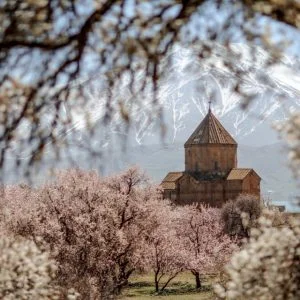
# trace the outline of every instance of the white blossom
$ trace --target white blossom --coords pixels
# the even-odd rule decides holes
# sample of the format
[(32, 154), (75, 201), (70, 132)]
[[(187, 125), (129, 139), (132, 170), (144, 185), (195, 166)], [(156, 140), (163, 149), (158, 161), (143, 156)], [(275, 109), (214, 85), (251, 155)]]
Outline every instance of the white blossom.
[(241, 251), (234, 254), (226, 269), (229, 280), (224, 288), (220, 285), (216, 286), (215, 291), (219, 297), (229, 299), (276, 299), (280, 300), (293, 299), (300, 299), (300, 290), (299, 286), (300, 280), (300, 266), (299, 262), (300, 256), (300, 223), (294, 220), (290, 220), (288, 225), (277, 227), (272, 227), (271, 220), (264, 216), (259, 219), (259, 228), (251, 231), (250, 240)]
[(299, 111), (291, 114), (289, 118), (283, 123), (275, 125), (275, 127), (281, 134), (286, 141), (288, 146), (289, 153), (288, 156), (290, 161), (290, 165), (296, 177), (300, 177), (300, 113)]
[[(7, 300), (21, 299), (24, 300), (46, 300), (63, 299), (62, 297), (61, 290), (53, 284), (53, 279), (55, 278), (56, 266), (53, 260), (50, 259), (47, 253), (40, 250), (33, 241), (21, 239), (19, 240), (15, 240), (5, 237), (0, 237), (0, 299)], [(68, 299), (78, 299), (78, 294), (71, 289), (67, 296)]]

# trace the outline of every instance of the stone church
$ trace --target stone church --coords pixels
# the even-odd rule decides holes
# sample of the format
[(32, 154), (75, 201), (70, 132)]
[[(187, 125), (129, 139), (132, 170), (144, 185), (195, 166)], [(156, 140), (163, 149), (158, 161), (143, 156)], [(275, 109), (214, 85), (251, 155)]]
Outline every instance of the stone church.
[(178, 204), (189, 204), (193, 202), (199, 202), (208, 204), (211, 206), (220, 207), (228, 200), (235, 199), (239, 194), (243, 193), (252, 194), (260, 198), (260, 177), (252, 168), (237, 168), (237, 143), (217, 119), (209, 108), (207, 115), (185, 143), (185, 171), (168, 173), (161, 183), (163, 190), (164, 198), (168, 198)]

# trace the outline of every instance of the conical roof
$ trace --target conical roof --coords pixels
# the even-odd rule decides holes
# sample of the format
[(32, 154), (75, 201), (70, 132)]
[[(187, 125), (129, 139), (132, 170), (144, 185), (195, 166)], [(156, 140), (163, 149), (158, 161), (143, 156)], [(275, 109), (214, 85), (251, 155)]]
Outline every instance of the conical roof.
[(235, 140), (232, 137), (213, 114), (209, 108), (208, 113), (200, 124), (192, 134), (185, 144), (185, 146), (191, 145), (202, 144), (237, 144)]

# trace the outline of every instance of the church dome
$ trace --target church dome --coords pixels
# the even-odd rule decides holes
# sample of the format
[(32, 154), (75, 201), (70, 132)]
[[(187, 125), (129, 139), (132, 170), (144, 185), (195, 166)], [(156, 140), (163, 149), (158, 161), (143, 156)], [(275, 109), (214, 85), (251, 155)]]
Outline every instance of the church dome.
[(192, 134), (189, 138), (185, 144), (185, 147), (190, 145), (205, 144), (226, 144), (237, 145), (236, 141), (233, 138), (213, 114), (209, 108), (208, 113), (200, 124)]

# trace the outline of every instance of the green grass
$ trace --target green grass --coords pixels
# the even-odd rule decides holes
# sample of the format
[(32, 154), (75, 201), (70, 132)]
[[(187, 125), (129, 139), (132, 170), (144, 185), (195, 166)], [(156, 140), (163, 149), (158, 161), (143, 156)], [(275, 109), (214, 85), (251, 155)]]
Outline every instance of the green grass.
[(145, 300), (149, 299), (158, 300), (160, 299), (165, 300), (204, 300), (213, 299), (213, 295), (211, 289), (211, 278), (204, 278), (203, 282), (203, 286), (201, 290), (195, 289), (194, 278), (192, 274), (188, 273), (182, 273), (172, 281), (163, 293), (164, 294), (158, 295), (156, 294), (154, 288), (154, 278), (153, 274), (146, 274), (140, 275), (138, 274), (132, 277), (129, 284), (129, 287), (125, 289), (119, 299), (122, 300)]

